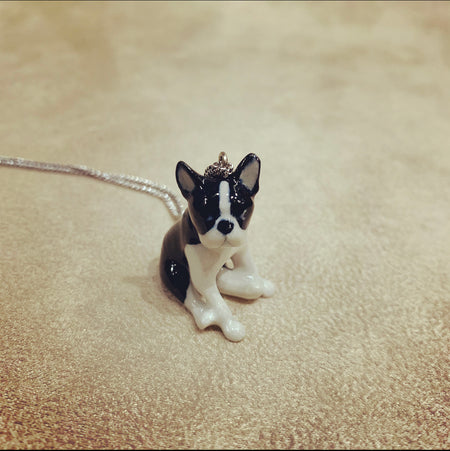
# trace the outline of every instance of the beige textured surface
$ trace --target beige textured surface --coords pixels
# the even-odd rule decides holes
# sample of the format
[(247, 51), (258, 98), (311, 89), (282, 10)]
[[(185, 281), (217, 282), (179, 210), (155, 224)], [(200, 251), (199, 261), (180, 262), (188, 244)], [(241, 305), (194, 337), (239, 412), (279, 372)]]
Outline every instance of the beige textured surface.
[(449, 448), (450, 149), (450, 6), (447, 2), (380, 3), (144, 2), (58, 3), (0, 3), (0, 110), (1, 154), (58, 162), (81, 164), (108, 171), (140, 175), (175, 187), (174, 167), (181, 158), (201, 172), (224, 149), (234, 163), (251, 151), (262, 158), (261, 188), (250, 230), (253, 253), (263, 276), (271, 276), (279, 289), (273, 299), (250, 302), (227, 301), (247, 329), (247, 339), (237, 344), (227, 342), (218, 330), (197, 331), (187, 311), (163, 293), (156, 270), (162, 238), (172, 220), (159, 200), (88, 179), (0, 168), (0, 447), (5, 448), (367, 448)]

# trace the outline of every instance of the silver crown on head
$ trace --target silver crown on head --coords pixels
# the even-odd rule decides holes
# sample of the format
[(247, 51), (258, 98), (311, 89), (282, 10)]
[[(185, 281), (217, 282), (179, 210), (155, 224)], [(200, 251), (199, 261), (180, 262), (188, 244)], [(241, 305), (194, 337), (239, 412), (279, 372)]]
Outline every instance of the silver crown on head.
[(226, 178), (230, 176), (233, 171), (233, 165), (228, 162), (228, 158), (225, 152), (220, 152), (218, 159), (218, 161), (207, 167), (204, 174), (205, 177), (220, 178)]

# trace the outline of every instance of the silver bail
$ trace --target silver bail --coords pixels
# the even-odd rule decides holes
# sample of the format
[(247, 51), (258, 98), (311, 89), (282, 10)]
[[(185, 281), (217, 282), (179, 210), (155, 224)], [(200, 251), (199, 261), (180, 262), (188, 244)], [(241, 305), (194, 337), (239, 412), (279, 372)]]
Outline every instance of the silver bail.
[(219, 153), (218, 161), (221, 166), (229, 164), (228, 163), (228, 158), (226, 152), (223, 151)]

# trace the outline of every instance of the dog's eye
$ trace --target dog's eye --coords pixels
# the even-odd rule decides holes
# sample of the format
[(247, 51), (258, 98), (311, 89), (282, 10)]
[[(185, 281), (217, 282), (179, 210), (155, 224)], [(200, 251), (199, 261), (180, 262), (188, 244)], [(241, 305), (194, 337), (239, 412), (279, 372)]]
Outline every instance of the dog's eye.
[(248, 213), (248, 209), (244, 209), (242, 213), (240, 215), (240, 219), (244, 221), (246, 218)]
[(250, 202), (245, 199), (240, 199), (232, 205), (232, 209), (235, 215), (241, 217), (246, 217), (249, 211), (252, 204), (250, 200)]
[(215, 219), (212, 217), (214, 216), (208, 215), (205, 220), (205, 223), (207, 226), (209, 228), (213, 226), (215, 222)]
[(239, 224), (242, 229), (246, 228), (250, 219), (252, 215), (253, 209), (253, 204), (251, 199), (242, 199), (243, 201), (232, 204), (231, 211), (232, 215), (237, 219)]

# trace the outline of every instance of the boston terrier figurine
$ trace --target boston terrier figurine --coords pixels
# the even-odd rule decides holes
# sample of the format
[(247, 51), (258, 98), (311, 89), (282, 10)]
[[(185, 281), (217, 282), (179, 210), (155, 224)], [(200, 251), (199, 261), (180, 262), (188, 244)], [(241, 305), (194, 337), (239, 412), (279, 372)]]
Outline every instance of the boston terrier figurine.
[[(219, 161), (207, 167), (203, 177), (181, 160), (176, 166), (176, 180), (182, 194), (188, 202), (188, 206), (180, 220), (168, 231), (163, 240), (160, 263), (160, 275), (164, 284), (185, 306), (192, 314), (198, 327), (203, 329), (211, 325), (218, 325), (230, 341), (241, 341), (245, 335), (245, 327), (234, 317), (220, 293), (247, 299), (272, 296), (275, 289), (271, 282), (260, 277), (248, 249), (246, 233), (254, 207), (253, 199), (259, 189), (260, 159), (254, 154), (248, 154), (233, 172), (233, 167), (228, 161), (225, 152), (220, 152)], [(233, 269), (229, 268), (231, 258)]]

